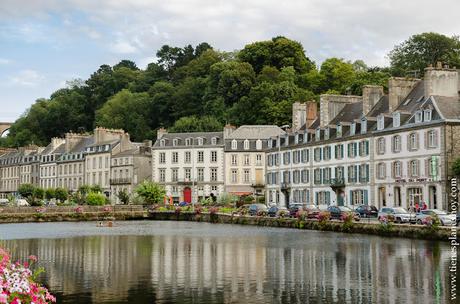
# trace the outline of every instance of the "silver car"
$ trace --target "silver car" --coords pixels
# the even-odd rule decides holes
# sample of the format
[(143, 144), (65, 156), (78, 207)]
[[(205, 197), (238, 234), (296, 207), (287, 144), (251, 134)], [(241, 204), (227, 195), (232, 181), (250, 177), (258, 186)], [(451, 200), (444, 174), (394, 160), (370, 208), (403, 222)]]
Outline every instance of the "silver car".
[(417, 224), (422, 224), (424, 218), (428, 217), (429, 216), (431, 217), (436, 216), (438, 217), (442, 226), (451, 225), (455, 225), (456, 223), (456, 215), (454, 214), (449, 214), (444, 211), (439, 210), (435, 209), (426, 209), (428, 210), (423, 210), (416, 215), (416, 220)]
[(409, 213), (406, 209), (399, 207), (384, 207), (379, 210), (378, 214), (378, 218), (379, 220), (383, 217), (388, 216), (390, 215), (394, 217), (395, 224), (396, 223), (414, 223), (416, 222), (416, 218), (415, 214), (411, 213)]

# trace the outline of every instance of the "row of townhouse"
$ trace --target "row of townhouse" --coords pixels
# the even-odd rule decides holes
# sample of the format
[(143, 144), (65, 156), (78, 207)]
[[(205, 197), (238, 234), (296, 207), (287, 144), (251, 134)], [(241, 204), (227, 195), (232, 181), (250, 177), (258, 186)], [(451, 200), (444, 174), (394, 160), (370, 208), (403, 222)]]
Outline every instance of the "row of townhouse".
[(169, 133), (164, 129), (158, 130), (157, 139), (152, 150), (152, 177), (154, 181), (164, 185), (168, 196), (175, 202), (197, 202), (204, 198), (217, 197), (225, 193), (237, 195), (263, 195), (265, 183), (265, 151), (268, 146), (268, 139), (274, 136), (286, 133), (276, 126), (244, 125), (236, 129), (229, 125), (221, 132)]
[(19, 186), (23, 184), (32, 184), (46, 189), (59, 187), (67, 189), (71, 192), (76, 192), (81, 185), (98, 185), (109, 198), (116, 203), (120, 202), (116, 194), (123, 190), (131, 193), (136, 185), (144, 180), (149, 180), (151, 171), (151, 142), (146, 140), (143, 144), (130, 142), (129, 135), (122, 130), (116, 130), (101, 128), (96, 128), (93, 134), (82, 134), (66, 133), (64, 138), (53, 138), (47, 147), (31, 146), (3, 151), (0, 157), (0, 196), (5, 197), (16, 194)]
[[(458, 142), (460, 135), (460, 82), (458, 70), (439, 66), (426, 68), (424, 79), (390, 78), (388, 87), (389, 92), (386, 96), (381, 86), (363, 86), (363, 96), (321, 95), (319, 113), (310, 105), (293, 109), (293, 131), (286, 135), (271, 138), (267, 152), (266, 193), (267, 203), (274, 203), (284, 206), (294, 203), (351, 205), (370, 204), (379, 208), (385, 206), (401, 206), (406, 208), (425, 201), (429, 208), (448, 209), (448, 200), (452, 162), (460, 156), (460, 147)], [(299, 116), (307, 116), (311, 111), (318, 118), (312, 122), (295, 123)]]

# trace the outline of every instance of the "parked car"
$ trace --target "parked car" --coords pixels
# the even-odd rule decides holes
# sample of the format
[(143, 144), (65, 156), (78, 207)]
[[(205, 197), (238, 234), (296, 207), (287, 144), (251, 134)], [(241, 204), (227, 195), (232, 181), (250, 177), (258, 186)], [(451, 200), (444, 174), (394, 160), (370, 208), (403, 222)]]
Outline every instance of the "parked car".
[(260, 214), (260, 212), (267, 212), (268, 210), (267, 206), (263, 204), (251, 204), (248, 210), (249, 211), (249, 215), (254, 216)]
[(373, 217), (377, 217), (378, 213), (378, 209), (374, 206), (370, 205), (360, 205), (354, 210), (359, 213), (361, 217), (368, 218)]
[(423, 223), (423, 219), (429, 216), (434, 217), (432, 216), (436, 216), (439, 218), (441, 226), (457, 224), (456, 223), (456, 215), (452, 214), (449, 214), (444, 211), (439, 210), (435, 209), (426, 209), (428, 210), (423, 210), (420, 212), (416, 214), (416, 220), (417, 224), (421, 224)]
[(343, 214), (348, 213), (352, 213), (353, 215), (354, 220), (359, 221), (360, 219), (359, 213), (358, 213), (354, 211), (350, 208), (345, 206), (329, 206), (327, 209), (327, 211), (329, 211), (331, 215), (331, 219), (341, 219)]
[(320, 209), (315, 205), (307, 205), (305, 208), (305, 209), (307, 212), (307, 218), (312, 218), (317, 219), (320, 212)]
[(292, 217), (296, 217), (299, 210), (302, 210), (303, 205), (301, 204), (290, 204), (289, 209), (289, 216)]
[(401, 207), (392, 208), (390, 207), (384, 207), (379, 210), (378, 215), (378, 219), (380, 220), (384, 217), (392, 216), (394, 219), (395, 223), (414, 223), (416, 222), (416, 218), (415, 214), (411, 213), (410, 213), (405, 209)]
[(5, 206), (9, 204), (9, 200), (7, 199), (0, 199), (0, 206)]
[(273, 217), (289, 216), (289, 210), (286, 208), (285, 207), (271, 206), (268, 210), (268, 216)]

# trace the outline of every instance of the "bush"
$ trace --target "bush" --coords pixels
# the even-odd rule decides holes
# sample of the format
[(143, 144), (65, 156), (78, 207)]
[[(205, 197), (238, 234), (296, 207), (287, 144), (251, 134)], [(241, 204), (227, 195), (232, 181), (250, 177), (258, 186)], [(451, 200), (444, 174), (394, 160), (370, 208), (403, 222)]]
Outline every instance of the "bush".
[(460, 176), (460, 158), (458, 158), (453, 162), (452, 166), (452, 170), (455, 176)]
[(236, 196), (228, 193), (222, 193), (217, 199), (217, 205), (222, 206), (226, 206), (233, 205), (238, 199)]
[(35, 190), (35, 186), (31, 184), (23, 184), (18, 187), (18, 193), (24, 198), (28, 198), (33, 196)]
[(45, 198), (49, 200), (55, 198), (56, 196), (55, 189), (51, 188), (49, 188), (45, 190)]
[(104, 194), (96, 192), (90, 192), (87, 194), (86, 201), (88, 205), (97, 206), (101, 206), (106, 204), (106, 198)]
[(157, 183), (156, 183), (149, 181), (143, 181), (142, 183), (138, 185), (135, 191), (138, 195), (138, 196), (142, 197), (145, 202), (146, 203), (151, 205), (153, 204), (157, 204), (163, 201), (166, 192), (163, 186)]
[(122, 190), (118, 192), (117, 196), (122, 203), (125, 204), (129, 204), (130, 198), (128, 192), (126, 190)]
[(56, 188), (55, 191), (55, 198), (62, 202), (64, 202), (68, 197), (68, 191), (66, 189), (62, 188)]

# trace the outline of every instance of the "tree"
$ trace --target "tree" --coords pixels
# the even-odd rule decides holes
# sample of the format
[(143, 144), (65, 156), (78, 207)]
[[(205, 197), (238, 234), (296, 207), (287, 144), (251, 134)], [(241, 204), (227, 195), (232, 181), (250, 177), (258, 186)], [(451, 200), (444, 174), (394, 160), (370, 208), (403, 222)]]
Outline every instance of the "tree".
[(24, 198), (28, 198), (33, 196), (35, 190), (35, 186), (31, 184), (21, 184), (18, 188), (18, 193)]
[(125, 189), (121, 190), (117, 193), (117, 196), (119, 199), (123, 204), (129, 204), (130, 198), (129, 194), (128, 193)]
[(102, 193), (102, 189), (100, 185), (96, 184), (91, 186), (90, 185), (89, 190), (90, 192), (101, 193)]
[(320, 71), (319, 73), (321, 85), (321, 91), (325, 92), (328, 90), (334, 90), (344, 94), (348, 93), (350, 91), (350, 87), (355, 78), (355, 72), (351, 63), (346, 62), (342, 59), (336, 58), (329, 58), (324, 61), (321, 65)]
[(135, 190), (136, 194), (142, 197), (147, 204), (157, 204), (163, 201), (166, 192), (163, 186), (159, 184), (149, 181), (146, 180), (139, 184)]
[(416, 75), (418, 77), (422, 76), (425, 68), (431, 64), (435, 65), (439, 61), (452, 66), (460, 67), (460, 41), (458, 36), (447, 37), (441, 34), (430, 32), (418, 34), (412, 36), (407, 40), (398, 45), (388, 54), (393, 74), (399, 76), (412, 76)]
[(63, 202), (68, 198), (68, 191), (66, 189), (62, 188), (56, 188), (55, 191), (55, 198), (60, 201)]
[(101, 206), (106, 204), (106, 198), (104, 194), (97, 192), (89, 192), (86, 197), (86, 202), (88, 205), (95, 206)]
[(96, 112), (96, 125), (99, 126), (110, 128), (122, 129), (128, 132), (134, 140), (141, 141), (146, 138), (151, 130), (150, 125), (150, 118), (147, 111), (151, 106), (151, 101), (147, 93), (131, 93), (129, 90), (125, 89), (115, 95), (106, 102), (103, 107)]
[(54, 188), (47, 188), (45, 191), (45, 198), (48, 200), (52, 200), (50, 199), (56, 198), (56, 193)]
[(453, 162), (452, 166), (452, 170), (454, 175), (456, 176), (460, 176), (460, 158), (458, 158)]
[(173, 126), (168, 130), (171, 132), (203, 132), (222, 131), (223, 126), (215, 117), (209, 116), (204, 116), (200, 117), (194, 116), (187, 116), (181, 118), (177, 120)]

